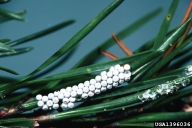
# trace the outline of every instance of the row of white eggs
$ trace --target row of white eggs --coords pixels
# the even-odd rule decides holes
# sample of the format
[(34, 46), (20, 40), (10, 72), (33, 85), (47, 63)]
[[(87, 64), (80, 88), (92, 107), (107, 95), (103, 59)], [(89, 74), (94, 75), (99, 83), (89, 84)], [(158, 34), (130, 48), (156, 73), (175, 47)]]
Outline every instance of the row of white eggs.
[(129, 81), (131, 76), (130, 67), (130, 65), (126, 64), (123, 66), (117, 65), (110, 67), (109, 72), (103, 71), (93, 79), (83, 82), (85, 83), (80, 83), (71, 87), (64, 88), (59, 91), (55, 91), (54, 93), (50, 93), (46, 96), (43, 96), (39, 94), (35, 97), (38, 101), (37, 105), (40, 107), (42, 107), (43, 110), (53, 109), (57, 109), (59, 108), (59, 100), (62, 100), (63, 103), (60, 106), (62, 108), (72, 108), (74, 107), (74, 103), (77, 99), (78, 98), (86, 99), (86, 98), (94, 96), (94, 94), (98, 94), (107, 90), (107, 89), (111, 89), (112, 87), (116, 87), (121, 84), (125, 82), (125, 81)]

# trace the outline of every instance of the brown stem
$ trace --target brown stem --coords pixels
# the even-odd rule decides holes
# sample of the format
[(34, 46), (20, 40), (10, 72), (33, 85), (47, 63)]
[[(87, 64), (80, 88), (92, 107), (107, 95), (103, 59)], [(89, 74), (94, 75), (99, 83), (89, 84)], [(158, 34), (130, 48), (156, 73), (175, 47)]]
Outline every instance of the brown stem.
[[(192, 8), (192, 0), (191, 0), (186, 12), (182, 20), (181, 24), (182, 24), (187, 20), (190, 15)], [(166, 56), (171, 52), (173, 52), (171, 51), (175, 48), (176, 44), (175, 42), (166, 52), (164, 56), (165, 57)]]
[[(185, 32), (181, 38), (181, 39), (178, 43), (176, 42), (166, 51), (163, 57), (163, 58), (167, 56), (169, 54), (177, 47), (183, 42), (187, 35), (191, 27), (191, 22), (190, 22), (186, 30), (185, 31)], [(192, 8), (192, 0), (191, 0), (184, 16), (180, 24), (182, 24), (189, 18)], [(169, 64), (168, 62), (163, 68), (159, 70), (160, 71), (155, 74), (154, 74), (153, 78), (154, 77), (159, 74), (163, 72), (168, 68)]]
[(181, 38), (179, 42), (177, 43), (176, 48), (180, 46), (181, 44), (185, 39), (190, 29), (191, 29), (192, 21), (191, 21), (187, 27), (187, 28)]
[(189, 5), (183, 18), (181, 22), (182, 25), (188, 18), (191, 12), (192, 8), (192, 0), (191, 0)]
[(112, 33), (112, 35), (114, 39), (119, 46), (125, 53), (125, 54), (129, 56), (133, 54), (133, 53), (121, 40), (117, 37), (115, 33)]
[(101, 51), (102, 54), (112, 59), (113, 60), (118, 59), (118, 56), (115, 55), (109, 52), (105, 51)]

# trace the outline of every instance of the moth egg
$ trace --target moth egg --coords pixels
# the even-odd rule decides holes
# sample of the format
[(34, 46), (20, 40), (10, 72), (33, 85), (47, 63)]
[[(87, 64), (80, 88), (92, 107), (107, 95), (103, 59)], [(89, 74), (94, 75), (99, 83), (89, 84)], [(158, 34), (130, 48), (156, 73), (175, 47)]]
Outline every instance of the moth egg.
[(48, 101), (48, 97), (47, 96), (43, 96), (42, 99), (43, 102), (47, 102)]
[(83, 100), (84, 99), (88, 98), (88, 94), (87, 93), (83, 93), (82, 96)]
[(108, 89), (106, 87), (102, 87), (101, 90), (101, 92), (104, 92)]
[(59, 93), (59, 91), (55, 91), (54, 94), (55, 97), (57, 97)]
[(72, 97), (70, 97), (69, 100), (69, 102), (75, 102), (76, 100), (76, 98)]
[(52, 99), (53, 103), (58, 103), (59, 101), (58, 97), (55, 97)]
[(90, 83), (89, 81), (85, 81), (84, 84), (85, 87), (87, 87), (91, 84)]
[(108, 76), (107, 78), (107, 75), (102, 75), (101, 78), (103, 81), (107, 80)]
[(96, 83), (95, 86), (95, 88), (99, 89), (100, 87), (101, 89), (101, 84), (100, 83)]
[(112, 71), (108, 71), (110, 72), (107, 72), (107, 77), (110, 78), (114, 75), (113, 74)]
[(58, 99), (63, 99), (64, 97), (63, 93), (59, 93), (58, 95)]
[(41, 107), (44, 105), (44, 102), (42, 101), (38, 101), (37, 104), (40, 108)]
[(116, 69), (114, 67), (114, 66), (111, 66), (109, 69), (110, 73), (111, 72)]
[(63, 103), (59, 106), (64, 109), (69, 107), (68, 106), (68, 105), (64, 103)]
[(61, 88), (60, 93), (63, 93), (63, 95), (66, 91), (66, 89), (62, 89)]
[(108, 84), (112, 84), (113, 82), (112, 78), (108, 78), (107, 81)]
[(84, 87), (83, 90), (83, 92), (88, 93), (89, 92), (89, 88), (88, 87)]
[(96, 84), (96, 80), (95, 79), (91, 79), (90, 82), (90, 84), (95, 85)]
[(101, 81), (101, 76), (99, 75), (98, 74), (95, 78), (96, 81), (99, 82)]
[(125, 81), (121, 79), (119, 80), (119, 84), (123, 84)]
[(64, 95), (64, 97), (69, 98), (70, 96), (70, 92), (66, 92)]
[(112, 72), (114, 76), (115, 76), (119, 75), (119, 71), (117, 70), (115, 70)]
[(125, 68), (123, 69), (127, 71), (130, 70), (130, 68), (131, 68), (129, 64), (125, 64), (123, 68)]
[(121, 78), (121, 80), (125, 78), (125, 75), (122, 73), (121, 72), (118, 76), (120, 80)]
[(125, 71), (124, 74), (127, 75), (131, 76), (131, 72), (129, 71)]
[(79, 83), (78, 86), (79, 89), (81, 89), (85, 86), (84, 85), (83, 83)]
[(102, 81), (101, 84), (101, 86), (105, 87), (106, 85), (107, 87), (107, 81)]
[(47, 104), (48, 108), (49, 107), (53, 105), (53, 101), (49, 100), (48, 100), (46, 104)]
[(36, 100), (41, 100), (42, 99), (42, 95), (40, 94), (39, 93), (36, 97)]
[(67, 87), (66, 90), (67, 92), (71, 92), (72, 90), (72, 88), (71, 87)]
[(107, 89), (112, 89), (112, 85), (107, 85)]
[(96, 94), (100, 94), (101, 91), (98, 89), (96, 89), (94, 93)]
[(102, 71), (100, 74), (102, 77), (102, 75), (106, 75), (108, 73), (106, 71)]
[(76, 97), (77, 96), (77, 92), (75, 91), (71, 91), (71, 97)]
[(59, 108), (59, 104), (53, 104), (53, 109), (58, 109)]
[(118, 86), (118, 82), (113, 82), (113, 87), (117, 87)]
[(78, 89), (77, 92), (78, 95), (82, 95), (83, 91), (82, 89)]
[(78, 90), (78, 86), (77, 85), (73, 85), (75, 86), (72, 86), (72, 91), (77, 91)]
[(74, 103), (68, 103), (68, 107), (71, 108), (75, 107), (74, 106)]
[(130, 76), (125, 74), (125, 78), (124, 79), (125, 81), (129, 81), (131, 79)]
[(54, 98), (54, 94), (53, 93), (49, 93), (48, 95), (48, 99), (53, 99)]
[(89, 98), (90, 97), (94, 96), (94, 93), (90, 91), (88, 94)]
[(63, 98), (63, 103), (67, 104), (69, 101), (69, 99), (67, 98)]
[(114, 66), (115, 70), (118, 70), (121, 66), (118, 64)]
[(95, 90), (95, 86), (94, 85), (90, 85), (89, 88), (90, 91), (94, 91)]
[(46, 111), (47, 109), (48, 111), (48, 106), (47, 105), (43, 105), (42, 110)]
[(123, 67), (119, 67), (118, 71), (121, 73), (125, 72), (124, 71), (124, 68)]
[(119, 77), (117, 76), (113, 76), (112, 80), (115, 82), (118, 82), (119, 81)]

